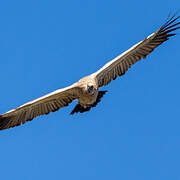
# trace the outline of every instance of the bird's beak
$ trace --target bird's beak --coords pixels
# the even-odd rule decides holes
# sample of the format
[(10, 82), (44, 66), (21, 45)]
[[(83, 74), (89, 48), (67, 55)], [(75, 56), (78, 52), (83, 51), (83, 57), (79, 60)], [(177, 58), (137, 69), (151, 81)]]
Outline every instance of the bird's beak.
[(95, 88), (92, 86), (88, 86), (88, 92), (93, 92), (91, 91)]

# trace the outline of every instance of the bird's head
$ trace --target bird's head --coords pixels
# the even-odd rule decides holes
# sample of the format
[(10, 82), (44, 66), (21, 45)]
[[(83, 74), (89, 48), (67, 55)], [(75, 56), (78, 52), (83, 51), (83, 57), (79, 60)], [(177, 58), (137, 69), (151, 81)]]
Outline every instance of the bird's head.
[(94, 94), (98, 89), (96, 85), (96, 84), (95, 80), (91, 77), (87, 76), (88, 77), (85, 77), (79, 80), (79, 83), (78, 81), (80, 88), (81, 86), (81, 88), (83, 92), (83, 93), (88, 94)]

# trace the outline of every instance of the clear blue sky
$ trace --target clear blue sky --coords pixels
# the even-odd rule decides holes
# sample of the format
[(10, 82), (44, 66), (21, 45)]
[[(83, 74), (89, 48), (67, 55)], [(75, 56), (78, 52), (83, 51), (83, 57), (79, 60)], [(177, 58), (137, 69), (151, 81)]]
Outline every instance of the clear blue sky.
[[(177, 35), (157, 49), (145, 59), (133, 66), (123, 77), (119, 78), (103, 89), (108, 91), (100, 104), (87, 113), (70, 116), (69, 114), (75, 105), (75, 101), (69, 106), (47, 116), (39, 117), (22, 126), (0, 132), (0, 180), (34, 180), (38, 179), (49, 180), (102, 180), (120, 180), (167, 180), (171, 179), (176, 180), (180, 179), (180, 66), (180, 35)], [(0, 112), (2, 113), (59, 88), (62, 88), (97, 70), (107, 62), (160, 27), (170, 12), (174, 12), (180, 8), (180, 0), (153, 0), (149, 1), (139, 0), (135, 1), (105, 0), (57, 0), (53, 1), (33, 0), (29, 1), (15, 0), (0, 1), (0, 79), (1, 83), (0, 96)]]

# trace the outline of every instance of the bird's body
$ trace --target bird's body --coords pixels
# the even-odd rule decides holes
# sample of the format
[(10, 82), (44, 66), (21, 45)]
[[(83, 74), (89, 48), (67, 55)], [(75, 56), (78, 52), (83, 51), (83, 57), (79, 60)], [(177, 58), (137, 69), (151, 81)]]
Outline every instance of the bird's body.
[(85, 108), (92, 105), (95, 101), (96, 102), (97, 97), (98, 93), (98, 88), (97, 81), (91, 76), (87, 76), (83, 78), (78, 81), (77, 85), (79, 88), (79, 99), (78, 97), (79, 104)]
[(156, 31), (143, 40), (136, 44), (126, 51), (114, 59), (110, 61), (106, 64), (100, 69), (96, 72), (92, 74), (81, 79), (77, 82), (72, 85), (62, 89), (57, 90), (33, 101), (27, 103), (17, 108), (0, 115), (0, 130), (6, 129), (17, 126), (29, 121), (38, 116), (50, 113), (56, 111), (65, 106), (69, 105), (73, 100), (78, 100), (78, 103), (75, 107), (71, 113), (72, 114), (80, 112), (81, 113), (88, 111), (99, 103), (106, 91), (99, 91), (99, 88), (108, 84), (119, 76), (123, 76), (130, 67), (141, 59), (146, 57), (149, 54), (157, 47), (161, 44), (169, 39), (169, 37), (176, 35), (170, 32), (174, 31), (179, 28), (180, 22), (175, 23), (180, 17), (175, 17), (175, 15), (167, 20), (167, 22)]

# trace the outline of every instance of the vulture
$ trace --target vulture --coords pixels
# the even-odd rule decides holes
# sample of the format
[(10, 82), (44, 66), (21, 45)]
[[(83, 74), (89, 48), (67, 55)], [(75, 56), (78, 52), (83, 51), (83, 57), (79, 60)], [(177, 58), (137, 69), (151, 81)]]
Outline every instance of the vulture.
[(0, 115), (0, 130), (2, 130), (18, 126), (34, 119), (35, 117), (57, 111), (61, 108), (69, 105), (73, 101), (77, 99), (79, 101), (70, 114), (81, 113), (88, 111), (99, 103), (106, 91), (101, 91), (98, 89), (108, 84), (119, 76), (123, 76), (130, 67), (141, 59), (145, 59), (153, 50), (161, 44), (168, 40), (170, 37), (175, 35), (174, 31), (180, 28), (179, 24), (180, 24), (179, 20), (180, 16), (173, 15), (168, 17), (165, 23), (155, 32), (151, 34), (143, 40), (139, 42), (126, 51), (121, 54), (114, 59), (110, 61), (106, 64), (100, 69), (96, 72), (88, 76), (84, 77), (77, 82), (67, 87), (60, 89), (34, 100), (16, 108), (5, 113)]

